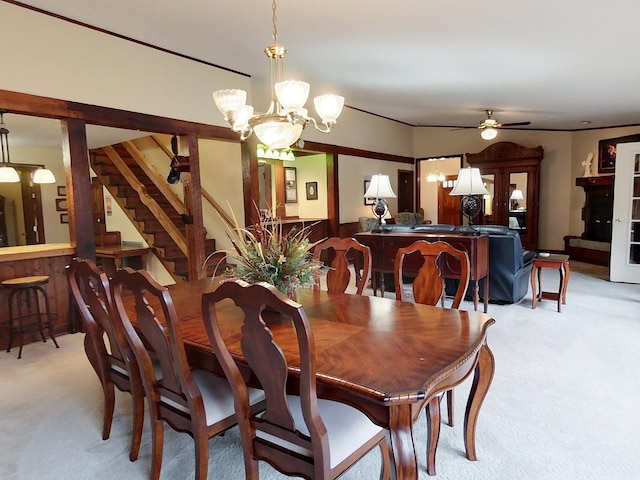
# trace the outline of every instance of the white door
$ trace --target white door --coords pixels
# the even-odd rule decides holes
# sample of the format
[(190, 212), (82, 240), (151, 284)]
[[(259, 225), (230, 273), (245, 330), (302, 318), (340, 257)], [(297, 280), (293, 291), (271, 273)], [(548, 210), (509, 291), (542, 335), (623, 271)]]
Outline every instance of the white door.
[(615, 173), (614, 197), (610, 273), (610, 280), (618, 282), (640, 283), (640, 143), (625, 143), (617, 145)]

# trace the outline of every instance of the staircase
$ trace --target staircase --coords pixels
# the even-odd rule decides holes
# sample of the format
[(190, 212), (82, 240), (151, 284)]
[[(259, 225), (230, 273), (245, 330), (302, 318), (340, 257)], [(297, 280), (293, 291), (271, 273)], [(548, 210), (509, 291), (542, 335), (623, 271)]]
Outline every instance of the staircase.
[[(159, 177), (157, 173), (142, 168), (132, 155), (137, 149), (131, 141), (96, 149), (90, 151), (90, 163), (99, 180), (107, 189), (145, 240), (153, 249), (157, 257), (176, 281), (189, 279), (185, 218), (181, 214), (184, 210), (182, 201), (177, 198), (167, 198), (149, 175), (153, 174)], [(202, 231), (205, 238), (205, 257), (216, 250), (215, 240), (206, 238), (206, 231)], [(210, 259), (207, 265), (207, 275), (211, 275), (218, 259)], [(144, 157), (139, 153), (139, 158)]]

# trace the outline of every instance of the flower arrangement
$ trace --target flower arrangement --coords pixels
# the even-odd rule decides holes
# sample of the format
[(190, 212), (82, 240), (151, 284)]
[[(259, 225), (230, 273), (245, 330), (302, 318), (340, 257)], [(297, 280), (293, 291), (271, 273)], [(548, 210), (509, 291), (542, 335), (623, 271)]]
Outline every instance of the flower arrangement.
[(250, 283), (264, 281), (274, 286), (282, 293), (291, 298), (295, 298), (295, 287), (309, 288), (313, 286), (319, 273), (321, 263), (312, 259), (310, 250), (317, 244), (309, 241), (310, 229), (312, 225), (304, 227), (300, 231), (293, 228), (285, 233), (280, 219), (268, 221), (262, 216), (259, 222), (247, 228), (240, 227), (235, 216), (232, 211), (234, 226), (228, 228), (227, 234), (233, 245), (234, 250), (225, 252), (235, 264), (229, 266), (230, 270), (225, 274), (241, 279)]

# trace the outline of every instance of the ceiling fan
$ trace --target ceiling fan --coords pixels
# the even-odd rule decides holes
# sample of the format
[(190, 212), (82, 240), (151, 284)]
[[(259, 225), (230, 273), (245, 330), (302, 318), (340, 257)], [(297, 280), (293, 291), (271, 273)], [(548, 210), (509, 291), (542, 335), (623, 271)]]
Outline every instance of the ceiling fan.
[(493, 113), (493, 109), (489, 109), (485, 110), (487, 117), (479, 124), (478, 129), (480, 129), (482, 138), (486, 140), (490, 140), (494, 139), (497, 135), (497, 129), (507, 127), (530, 125), (531, 122), (500, 123), (496, 118), (492, 118)]

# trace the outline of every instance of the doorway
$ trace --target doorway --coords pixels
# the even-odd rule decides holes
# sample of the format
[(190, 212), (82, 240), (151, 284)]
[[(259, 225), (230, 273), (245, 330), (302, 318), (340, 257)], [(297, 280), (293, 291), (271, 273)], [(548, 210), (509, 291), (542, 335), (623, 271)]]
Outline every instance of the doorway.
[(438, 182), (438, 224), (453, 225), (462, 225), (462, 212), (460, 206), (460, 196), (451, 196), (450, 193), (453, 189), (454, 185), (458, 175), (448, 175), (443, 182)]
[(405, 170), (398, 170), (398, 194), (397, 192), (398, 200), (398, 212), (415, 212), (414, 203), (414, 175), (413, 171)]

